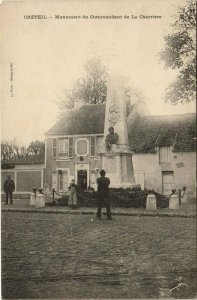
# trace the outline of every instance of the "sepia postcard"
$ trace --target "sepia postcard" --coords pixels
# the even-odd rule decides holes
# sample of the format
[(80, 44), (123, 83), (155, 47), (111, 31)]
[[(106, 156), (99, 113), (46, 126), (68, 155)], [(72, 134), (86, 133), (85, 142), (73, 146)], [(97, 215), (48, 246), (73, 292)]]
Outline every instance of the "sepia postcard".
[(0, 8), (1, 74), (1, 299), (191, 299), (197, 297), (196, 286), (196, 106), (196, 4), (194, 0), (42, 0), (18, 1), (1, 1)]

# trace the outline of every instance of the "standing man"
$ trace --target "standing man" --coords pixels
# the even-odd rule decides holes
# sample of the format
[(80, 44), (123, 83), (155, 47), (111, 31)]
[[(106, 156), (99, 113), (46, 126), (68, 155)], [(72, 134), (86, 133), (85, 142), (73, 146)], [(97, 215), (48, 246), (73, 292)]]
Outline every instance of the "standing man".
[(10, 196), (10, 204), (13, 204), (12, 194), (15, 190), (15, 187), (14, 180), (12, 180), (10, 174), (9, 176), (8, 174), (7, 179), (4, 184), (3, 189), (6, 195), (6, 200), (5, 204), (8, 204), (8, 199)]
[(107, 219), (109, 220), (113, 219), (111, 217), (110, 205), (109, 190), (110, 181), (109, 178), (105, 177), (106, 172), (103, 170), (101, 170), (100, 173), (101, 177), (97, 179), (98, 189), (98, 206), (97, 215), (97, 219), (101, 219), (101, 212), (103, 200), (105, 202), (107, 215)]

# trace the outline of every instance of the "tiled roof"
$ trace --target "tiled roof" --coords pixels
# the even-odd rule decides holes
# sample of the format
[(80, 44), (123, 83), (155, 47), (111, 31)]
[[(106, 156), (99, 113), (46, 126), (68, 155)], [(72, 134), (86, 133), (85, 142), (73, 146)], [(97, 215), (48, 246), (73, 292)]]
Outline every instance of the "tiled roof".
[(50, 129), (46, 132), (46, 134), (67, 135), (88, 134), (92, 134), (92, 133), (96, 134), (103, 133), (104, 131), (105, 106), (105, 104), (99, 104), (97, 105), (85, 105), (77, 109), (73, 109), (68, 113)]
[(37, 155), (25, 157), (19, 158), (21, 159), (10, 160), (6, 162), (7, 161), (2, 161), (1, 164), (4, 165), (22, 165), (29, 164), (27, 165), (32, 164), (43, 164), (44, 162), (44, 154), (41, 154)]
[(129, 140), (131, 145), (131, 149), (136, 153), (155, 153), (155, 146), (167, 146), (174, 145), (174, 152), (182, 152), (195, 151), (196, 147), (196, 140), (194, 139), (196, 136), (196, 114), (179, 114), (181, 115), (155, 116), (151, 116), (141, 117), (137, 118), (132, 128), (129, 128)]

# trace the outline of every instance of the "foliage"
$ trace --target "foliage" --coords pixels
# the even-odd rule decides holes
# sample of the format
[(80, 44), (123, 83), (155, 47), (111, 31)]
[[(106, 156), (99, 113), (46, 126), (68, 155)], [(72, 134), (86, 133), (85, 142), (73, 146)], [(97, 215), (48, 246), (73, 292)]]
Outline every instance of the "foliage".
[(99, 104), (105, 102), (106, 98), (107, 90), (107, 80), (108, 74), (105, 66), (103, 66), (98, 58), (94, 58), (87, 61), (87, 62), (84, 66), (86, 74), (84, 78), (79, 78), (73, 85), (72, 89), (66, 91), (65, 98), (61, 101), (60, 105), (61, 115), (64, 115), (66, 110), (73, 108), (75, 103), (79, 102), (91, 104)]
[(45, 151), (45, 146), (44, 142), (36, 140), (37, 141), (32, 141), (28, 147), (27, 149), (29, 154), (30, 155), (34, 155), (43, 154)]
[[(123, 208), (144, 208), (146, 207), (146, 203), (147, 195), (151, 193), (155, 194), (156, 198), (157, 206), (159, 208), (167, 208), (169, 204), (169, 200), (164, 196), (154, 191), (147, 190), (145, 191), (137, 189), (136, 190), (122, 189), (121, 188), (117, 189), (113, 188), (115, 189), (110, 189), (111, 207), (114, 208), (118, 207)], [(77, 201), (79, 207), (97, 207), (97, 202), (98, 192), (93, 191), (80, 191), (77, 196), (78, 200)], [(49, 202), (48, 201), (47, 206), (67, 206), (68, 204), (68, 200), (69, 196), (67, 195), (60, 198), (55, 200), (57, 201), (53, 202)]]
[(178, 9), (178, 13), (174, 16), (176, 21), (171, 25), (172, 29), (172, 33), (165, 36), (165, 48), (160, 52), (160, 56), (166, 67), (166, 68), (179, 69), (179, 74), (174, 82), (167, 88), (165, 100), (170, 103), (175, 105), (178, 103), (184, 103), (189, 102), (195, 99), (196, 85), (196, 35), (196, 14), (195, 3), (193, 0), (189, 0), (185, 6)]
[(27, 148), (23, 146), (20, 146), (18, 145), (16, 139), (9, 141), (2, 141), (1, 144), (1, 160), (2, 162), (11, 160), (20, 159), (20, 158), (28, 155)]
[(12, 160), (15, 160), (34, 155), (36, 155), (44, 153), (44, 143), (39, 141), (31, 142), (29, 146), (28, 147), (24, 146), (20, 146), (15, 139), (14, 140), (6, 141), (2, 141), (1, 144), (1, 161), (4, 162)]
[[(60, 101), (59, 105), (60, 113), (60, 117), (64, 116), (66, 112), (74, 107), (76, 103), (89, 104), (98, 104), (106, 102), (107, 92), (107, 84), (108, 74), (107, 69), (101, 62), (98, 58), (94, 58), (87, 61), (88, 62), (84, 65), (85, 71), (85, 77), (81, 78), (74, 82), (73, 86), (71, 90), (65, 90), (63, 99)], [(143, 93), (140, 89), (133, 86), (125, 86), (125, 92), (127, 107), (127, 114), (129, 114), (133, 108), (136, 103), (141, 103), (141, 108), (142, 106), (147, 113), (145, 102), (144, 101), (145, 97)]]

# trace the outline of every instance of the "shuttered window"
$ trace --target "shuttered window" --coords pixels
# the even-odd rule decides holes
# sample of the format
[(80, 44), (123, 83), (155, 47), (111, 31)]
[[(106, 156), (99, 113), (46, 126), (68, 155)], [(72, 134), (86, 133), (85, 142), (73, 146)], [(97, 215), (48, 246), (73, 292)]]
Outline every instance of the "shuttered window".
[(161, 164), (165, 163), (169, 163), (170, 161), (170, 157), (171, 153), (170, 152), (170, 147), (168, 146), (161, 146), (163, 147), (159, 147), (159, 163)]
[(59, 156), (68, 157), (69, 153), (69, 142), (68, 138), (64, 139), (59, 139)]
[(59, 156), (62, 157), (73, 157), (73, 139), (71, 136), (70, 138), (60, 139), (59, 140)]

